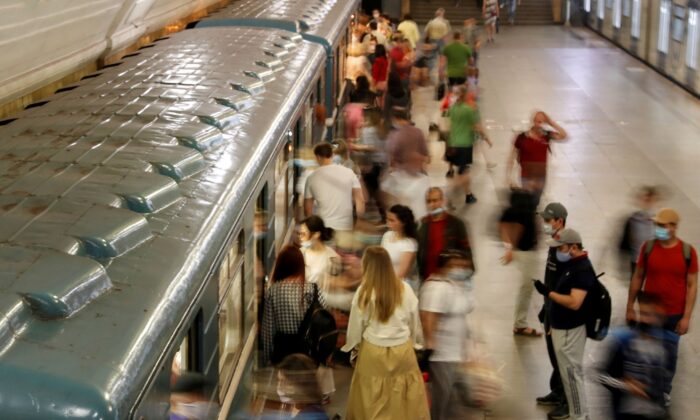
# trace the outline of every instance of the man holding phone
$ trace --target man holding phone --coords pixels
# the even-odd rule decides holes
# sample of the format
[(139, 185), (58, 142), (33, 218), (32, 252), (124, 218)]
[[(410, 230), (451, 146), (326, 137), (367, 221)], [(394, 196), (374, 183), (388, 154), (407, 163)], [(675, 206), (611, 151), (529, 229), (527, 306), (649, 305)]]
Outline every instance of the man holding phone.
[(583, 248), (581, 236), (577, 231), (568, 228), (561, 231), (558, 238), (550, 240), (550, 246), (557, 246), (557, 260), (565, 264), (564, 272), (553, 290), (537, 279), (533, 284), (539, 293), (551, 300), (550, 317), (552, 341), (569, 409), (568, 417), (574, 420), (583, 420), (588, 418), (582, 364), (586, 338), (586, 314), (582, 307), (587, 294), (596, 284), (596, 275), (587, 253)]

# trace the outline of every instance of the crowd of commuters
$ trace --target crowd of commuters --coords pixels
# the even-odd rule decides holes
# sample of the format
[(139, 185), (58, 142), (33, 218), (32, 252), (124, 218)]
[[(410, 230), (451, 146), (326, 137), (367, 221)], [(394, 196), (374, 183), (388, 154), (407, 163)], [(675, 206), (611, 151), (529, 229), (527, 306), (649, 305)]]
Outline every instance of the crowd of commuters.
[[(347, 419), (456, 419), (455, 406), (466, 403), (461, 396), (475, 391), (465, 386), (466, 343), (469, 339), (468, 315), (475, 307), (472, 278), (476, 269), (466, 222), (455, 211), (458, 206), (473, 206), (477, 201), (471, 188), (470, 169), (474, 163), (474, 146), (491, 143), (478, 111), (478, 52), (481, 47), (480, 30), (475, 20), (469, 18), (459, 30), (453, 29), (440, 8), (422, 33), (408, 15), (397, 25), (378, 11), (359, 18), (350, 48), (358, 59), (347, 71), (352, 84), (343, 113), (343, 140), (314, 146), (317, 167), (310, 172), (303, 186), (303, 217), (299, 222), (297, 246), (287, 245), (279, 254), (264, 297), (260, 364), (277, 367), (279, 396), (305, 395), (297, 408), (315, 418), (326, 418), (319, 406), (330, 398), (335, 389), (328, 367), (344, 361), (355, 367), (347, 403)], [(549, 392), (535, 402), (552, 407), (549, 419), (589, 419), (583, 365), (590, 300), (600, 283), (581, 233), (569, 226), (567, 209), (559, 202), (541, 203), (552, 142), (567, 138), (566, 130), (542, 111), (534, 113), (531, 127), (515, 137), (506, 169), (510, 190), (509, 203), (497, 223), (503, 246), (502, 264), (513, 264), (519, 271), (512, 332), (517, 336), (544, 339), (552, 369)], [(655, 187), (647, 187), (639, 193), (640, 208), (626, 222), (620, 248), (632, 269), (627, 306), (628, 327), (612, 332), (607, 342), (610, 358), (596, 367), (595, 379), (610, 389), (617, 418), (663, 418), (669, 403), (680, 337), (687, 333), (696, 300), (698, 264), (694, 248), (676, 236), (681, 216), (670, 208), (653, 211), (661, 196)], [(431, 160), (427, 135), (412, 123), (412, 90), (427, 83), (424, 70), (431, 74), (448, 128), (441, 127), (449, 170), (443, 187), (432, 184), (426, 169)], [(325, 360), (310, 359), (298, 332), (314, 308), (328, 308), (344, 335), (335, 354)], [(494, 23), (500, 10), (496, 0), (483, 1), (485, 40), (493, 41)], [(544, 299), (539, 318), (545, 329), (528, 324), (528, 311), (535, 291)], [(375, 237), (365, 241), (358, 239), (357, 225), (373, 222)], [(539, 266), (538, 247), (544, 241), (548, 247), (546, 263)], [(648, 343), (652, 356), (641, 356), (638, 343)], [(303, 384), (294, 384), (294, 375), (306, 375)], [(427, 392), (422, 371), (426, 372), (431, 391)], [(510, 8), (513, 19), (516, 2)]]

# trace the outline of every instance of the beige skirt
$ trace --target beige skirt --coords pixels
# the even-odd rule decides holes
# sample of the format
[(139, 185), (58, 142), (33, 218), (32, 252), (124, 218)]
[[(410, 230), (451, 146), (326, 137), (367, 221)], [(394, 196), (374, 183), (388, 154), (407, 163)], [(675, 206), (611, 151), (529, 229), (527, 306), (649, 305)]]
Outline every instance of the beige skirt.
[(427, 398), (423, 379), (418, 367), (416, 356), (410, 341), (402, 345), (391, 347), (380, 347), (363, 340), (360, 346), (356, 367), (352, 379), (348, 401), (347, 420), (383, 420), (406, 419), (417, 420), (430, 418)]

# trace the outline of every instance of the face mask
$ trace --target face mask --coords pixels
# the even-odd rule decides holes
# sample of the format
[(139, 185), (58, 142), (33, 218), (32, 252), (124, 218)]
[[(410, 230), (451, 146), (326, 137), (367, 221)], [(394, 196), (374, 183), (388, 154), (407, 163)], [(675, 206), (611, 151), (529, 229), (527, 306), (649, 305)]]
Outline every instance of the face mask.
[(663, 227), (657, 226), (655, 228), (655, 235), (656, 239), (663, 240), (669, 240), (670, 238), (670, 233), (668, 229)]
[(460, 282), (465, 281), (473, 275), (473, 270), (469, 269), (459, 268), (453, 268), (447, 273), (447, 277), (451, 280)]
[(548, 223), (544, 223), (543, 226), (543, 231), (548, 235), (552, 235), (554, 232), (554, 228)]
[(301, 247), (307, 249), (311, 247), (312, 245), (312, 241), (308, 240), (306, 241), (302, 241), (301, 243)]
[(563, 263), (567, 262), (571, 259), (571, 255), (567, 252), (562, 252), (557, 250), (556, 253), (556, 257), (558, 261)]
[(430, 211), (430, 215), (435, 217), (441, 215), (443, 212), (444, 214), (444, 209), (441, 207), (435, 209)]
[(342, 164), (343, 160), (341, 156), (339, 155), (334, 155), (332, 159), (332, 162), (335, 164)]

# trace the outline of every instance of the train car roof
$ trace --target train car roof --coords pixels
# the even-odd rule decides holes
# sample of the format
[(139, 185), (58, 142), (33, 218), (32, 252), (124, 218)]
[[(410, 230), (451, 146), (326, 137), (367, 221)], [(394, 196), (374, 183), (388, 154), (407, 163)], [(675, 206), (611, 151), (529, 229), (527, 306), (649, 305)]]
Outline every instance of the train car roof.
[(253, 26), (278, 28), (303, 34), (307, 38), (320, 42), (328, 48), (336, 46), (350, 20), (351, 16), (359, 7), (360, 0), (282, 0), (271, 2), (265, 2), (257, 0), (240, 0), (210, 15), (196, 26), (201, 27), (227, 25), (234, 26)]
[(218, 255), (212, 244), (223, 244), (256, 188), (257, 176), (275, 153), (325, 58), (321, 46), (293, 41), (285, 31), (250, 28), (210, 28), (177, 33), (126, 58), (121, 65), (105, 69), (58, 93), (42, 106), (30, 107), (9, 124), (0, 127), (0, 243), (0, 388), (2, 417), (18, 418), (126, 418), (160, 360), (162, 350), (172, 343), (180, 320), (188, 313)]

